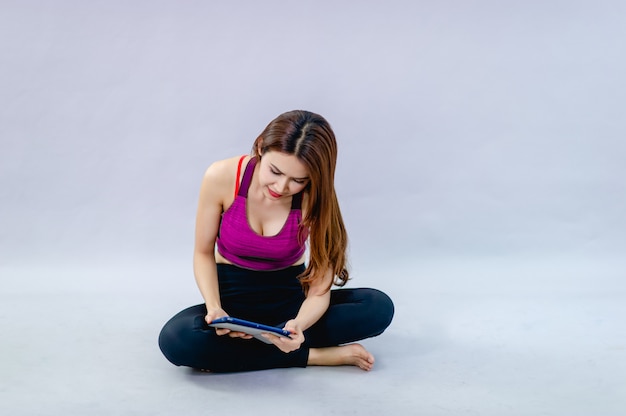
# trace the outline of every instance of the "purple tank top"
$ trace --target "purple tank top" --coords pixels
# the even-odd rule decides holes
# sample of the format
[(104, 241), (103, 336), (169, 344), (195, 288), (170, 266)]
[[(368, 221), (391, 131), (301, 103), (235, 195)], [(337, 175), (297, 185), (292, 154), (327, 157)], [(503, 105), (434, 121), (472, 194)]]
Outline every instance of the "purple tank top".
[[(302, 194), (298, 193), (292, 197), (292, 206), (286, 222), (278, 234), (271, 236), (261, 236), (250, 227), (247, 217), (246, 204), (248, 191), (252, 178), (257, 159), (252, 157), (246, 167), (239, 190), (232, 205), (223, 213), (218, 235), (216, 241), (218, 251), (223, 257), (235, 265), (243, 268), (266, 271), (284, 269), (294, 264), (301, 258), (305, 251), (304, 241), (300, 242), (298, 237), (301, 218), (301, 208)], [(301, 238), (306, 239), (309, 233), (304, 233)]]

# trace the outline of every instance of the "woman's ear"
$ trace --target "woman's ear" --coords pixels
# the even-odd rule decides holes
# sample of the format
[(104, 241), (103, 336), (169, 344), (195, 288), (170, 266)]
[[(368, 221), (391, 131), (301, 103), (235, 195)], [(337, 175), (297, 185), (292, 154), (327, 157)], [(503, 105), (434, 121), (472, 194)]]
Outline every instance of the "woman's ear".
[(262, 137), (259, 137), (257, 141), (257, 154), (259, 155), (259, 159), (261, 157), (262, 153), (263, 141)]

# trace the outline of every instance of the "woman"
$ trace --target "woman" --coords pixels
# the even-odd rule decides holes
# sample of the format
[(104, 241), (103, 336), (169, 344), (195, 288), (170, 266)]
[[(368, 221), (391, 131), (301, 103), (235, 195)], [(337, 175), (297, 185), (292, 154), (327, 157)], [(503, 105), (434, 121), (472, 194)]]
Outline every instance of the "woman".
[[(194, 259), (194, 274), (205, 303), (185, 309), (170, 320), (161, 331), (158, 344), (165, 356), (174, 364), (215, 372), (245, 371), (313, 365), (354, 365), (370, 371), (375, 359), (362, 345), (352, 342), (381, 334), (391, 322), (394, 311), (393, 303), (385, 293), (372, 289), (331, 289), (332, 283), (343, 287), (350, 277), (346, 268), (347, 237), (334, 188), (334, 178), (337, 150), (334, 133), (324, 117), (305, 111), (292, 111), (281, 115), (268, 125), (254, 143), (251, 156), (237, 157), (216, 162), (207, 169), (202, 183), (197, 214)], [(229, 316), (281, 327), (290, 332), (289, 338), (265, 334), (268, 344), (252, 339), (251, 335), (227, 329), (218, 329), (208, 326), (214, 319)], [(305, 242), (309, 241), (308, 262), (305, 266)]]

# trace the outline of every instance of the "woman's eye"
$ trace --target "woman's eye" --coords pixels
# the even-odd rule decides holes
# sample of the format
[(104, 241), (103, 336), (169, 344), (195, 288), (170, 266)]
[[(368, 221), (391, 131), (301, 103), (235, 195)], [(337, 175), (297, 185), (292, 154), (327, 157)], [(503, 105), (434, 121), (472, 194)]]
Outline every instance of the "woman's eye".
[(276, 171), (275, 171), (271, 169), (270, 168), (271, 173), (275, 175), (279, 175), (281, 173)]

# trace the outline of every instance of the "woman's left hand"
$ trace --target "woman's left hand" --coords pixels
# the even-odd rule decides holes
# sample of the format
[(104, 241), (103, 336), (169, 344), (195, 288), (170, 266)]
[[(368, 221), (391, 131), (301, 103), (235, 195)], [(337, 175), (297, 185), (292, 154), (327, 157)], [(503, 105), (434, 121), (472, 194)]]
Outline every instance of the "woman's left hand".
[(287, 353), (298, 350), (301, 346), (305, 339), (303, 332), (300, 328), (298, 323), (294, 320), (290, 320), (285, 324), (284, 329), (291, 333), (290, 338), (278, 336), (267, 332), (262, 336), (270, 341), (283, 352)]

